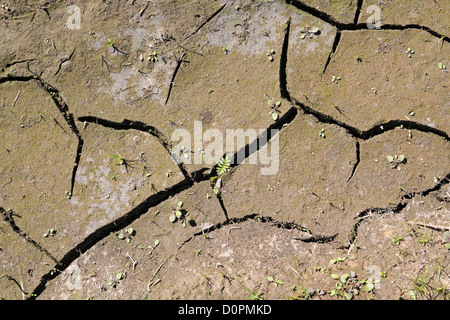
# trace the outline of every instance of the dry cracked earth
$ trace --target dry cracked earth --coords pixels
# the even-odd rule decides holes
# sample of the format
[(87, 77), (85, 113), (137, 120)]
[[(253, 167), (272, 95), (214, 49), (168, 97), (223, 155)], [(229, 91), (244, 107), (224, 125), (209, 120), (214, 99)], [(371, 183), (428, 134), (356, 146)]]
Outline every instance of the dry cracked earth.
[[(446, 299), (450, 298), (449, 257), (450, 244), (448, 203), (450, 199), (449, 76), (445, 66), (450, 63), (450, 2), (442, 0), (413, 1), (377, 0), (242, 0), (64, 1), (4, 0), (0, 12), (0, 135), (0, 298), (7, 299), (356, 299)], [(231, 152), (231, 166), (217, 180), (218, 165), (175, 163), (171, 156), (174, 145), (170, 135), (179, 128), (194, 132), (194, 121), (202, 121), (202, 130), (265, 129), (257, 139), (246, 142), (245, 158), (270, 150), (271, 142), (265, 143), (264, 136), (274, 139), (271, 129), (279, 129), (279, 169), (275, 175), (261, 175), (262, 164), (238, 163)], [(369, 28), (375, 9), (379, 9), (381, 28)], [(183, 216), (173, 223), (169, 219), (182, 201)], [(281, 105), (268, 105), (268, 100), (279, 101)], [(268, 114), (277, 109), (277, 118)]]

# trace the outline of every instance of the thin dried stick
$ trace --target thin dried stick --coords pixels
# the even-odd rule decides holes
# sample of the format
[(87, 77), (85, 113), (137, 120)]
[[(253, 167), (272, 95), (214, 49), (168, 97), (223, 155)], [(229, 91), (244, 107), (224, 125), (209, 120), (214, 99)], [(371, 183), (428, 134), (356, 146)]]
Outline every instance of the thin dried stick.
[(440, 231), (450, 231), (450, 227), (440, 226), (436, 225), (428, 224), (423, 223), (414, 221), (407, 221), (408, 224), (410, 224), (422, 226), (428, 228), (434, 229)]
[(156, 270), (153, 275), (148, 282), (148, 292), (150, 292), (150, 288), (152, 284), (153, 286), (152, 282), (155, 277), (164, 264), (170, 259), (170, 257), (166, 259)]

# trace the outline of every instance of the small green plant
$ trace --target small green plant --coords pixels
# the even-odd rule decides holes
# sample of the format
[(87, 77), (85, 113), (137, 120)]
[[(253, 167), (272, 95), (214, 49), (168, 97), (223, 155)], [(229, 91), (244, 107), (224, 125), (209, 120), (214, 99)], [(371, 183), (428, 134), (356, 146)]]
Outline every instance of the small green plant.
[(392, 166), (392, 169), (396, 169), (399, 171), (401, 171), (401, 167), (398, 165), (405, 163), (406, 159), (404, 155), (398, 155), (400, 156), (394, 155), (395, 156), (389, 155), (386, 157), (388, 161)]
[(221, 158), (218, 164), (217, 163), (216, 173), (219, 177), (220, 176), (224, 174), (230, 169), (230, 165), (231, 161), (230, 160), (226, 155), (225, 157)]
[(72, 193), (67, 191), (65, 191), (66, 197), (67, 199), (71, 199), (72, 195)]
[(374, 281), (370, 280), (364, 280), (360, 283), (365, 284), (365, 290), (367, 293), (372, 292), (373, 292), (376, 283), (379, 282), (379, 279), (378, 279)]
[(269, 32), (268, 32), (265, 30), (260, 30), (261, 32), (264, 36), (269, 37)]
[(281, 107), (281, 102), (279, 101), (274, 102), (273, 100), (268, 100), (267, 103), (269, 106), (271, 110), (270, 109), (269, 114), (272, 118), (275, 121), (279, 119), (279, 113), (281, 113), (281, 111), (279, 109), (280, 105)]
[(330, 264), (336, 264), (336, 263), (345, 261), (347, 257), (340, 257), (330, 260)]
[(52, 236), (52, 237), (56, 234), (56, 230), (52, 228), (48, 229), (50, 230), (46, 230), (48, 231), (44, 233), (43, 236), (44, 237)]
[(126, 240), (127, 243), (130, 243), (132, 238), (135, 234), (135, 230), (131, 227), (129, 227), (123, 232), (121, 232), (117, 235), (119, 239), (124, 240)]
[(222, 51), (225, 52), (223, 53), (227, 55), (229, 52), (229, 50), (225, 47), (227, 46), (222, 46)]
[(188, 221), (187, 218), (189, 215), (189, 214), (186, 210), (182, 209), (183, 203), (181, 200), (179, 203), (178, 201), (177, 207), (172, 209), (172, 213), (169, 216), (169, 220), (171, 223), (175, 223), (178, 219), (183, 226), (184, 227), (186, 227)]
[(119, 165), (122, 166), (126, 164), (124, 163), (126, 163), (124, 158), (123, 157), (119, 155), (119, 156), (112, 155), (108, 155), (108, 157), (109, 157), (119, 160)]
[(210, 236), (204, 232), (203, 228), (202, 230), (202, 235), (205, 240), (209, 240), (210, 238)]
[(90, 272), (87, 277), (90, 278), (96, 277), (97, 276), (97, 272), (93, 270), (93, 271)]
[(183, 215), (183, 211), (182, 213), (181, 209), (183, 205), (183, 202), (181, 201), (177, 203), (177, 208), (173, 209), (172, 208), (172, 212), (169, 217), (169, 221), (172, 223), (176, 222), (179, 217), (180, 219)]
[(393, 236), (392, 242), (395, 244), (399, 245), (402, 240), (403, 242), (403, 237), (400, 236), (398, 237), (394, 235)]
[(150, 256), (159, 244), (160, 242), (160, 240), (155, 240), (154, 245), (155, 246), (150, 246), (150, 244), (147, 248), (149, 249), (149, 253), (148, 253)]
[[(299, 287), (296, 295), (294, 296), (290, 296), (286, 297), (287, 299), (294, 300), (298, 300), (303, 299), (307, 300), (311, 298), (315, 293), (315, 290), (313, 289), (306, 289), (299, 281)], [(296, 289), (296, 286), (294, 285), (290, 285), (289, 287), (289, 291), (290, 289), (293, 293)]]
[(273, 62), (274, 60), (275, 52), (272, 48), (268, 54), (267, 52), (267, 54), (269, 61)]
[(450, 290), (448, 289), (448, 285), (443, 283), (441, 278), (443, 274), (446, 274), (443, 267), (438, 259), (436, 259), (437, 265), (426, 265), (422, 273), (418, 274), (415, 279), (412, 279), (414, 286), (409, 292), (411, 300), (416, 300), (416, 293), (421, 297), (430, 300), (438, 300), (439, 298), (443, 298), (443, 300), (450, 300)]
[(305, 39), (306, 37), (313, 38), (314, 35), (319, 35), (320, 33), (320, 31), (318, 27), (316, 27), (310, 28), (308, 25), (306, 28), (302, 27), (299, 27), (299, 31), (300, 31), (302, 35), (301, 34), (301, 39)]
[(107, 39), (107, 47), (112, 47), (114, 50), (115, 51), (119, 52), (121, 54), (128, 54), (118, 49), (116, 45), (115, 46), (115, 41), (111, 40), (112, 39)]
[[(220, 196), (220, 190), (222, 183), (222, 179), (219, 177), (225, 174), (229, 169), (230, 171), (231, 163), (230, 159), (226, 156), (222, 158), (221, 158), (218, 163), (216, 169), (216, 175), (209, 178), (211, 183), (215, 183), (213, 187), (213, 191), (216, 196)], [(207, 193), (207, 199), (209, 195)]]
[(441, 45), (441, 49), (444, 43), (445, 35), (442, 35), (438, 41), (439, 42), (437, 43)]
[(109, 278), (106, 282), (106, 285), (110, 287), (115, 288), (119, 282), (119, 281), (123, 279), (123, 273), (119, 272), (118, 272), (115, 277), (111, 276)]
[(261, 296), (262, 296), (262, 292), (260, 291), (259, 291), (256, 293), (255, 293), (251, 290), (248, 288), (247, 289), (248, 293), (249, 291), (249, 296), (246, 297), (252, 300), (263, 300)]
[(426, 229), (422, 236), (418, 241), (418, 242), (424, 246), (428, 243), (433, 241), (434, 240), (430, 237), (429, 237), (427, 232)]
[(414, 53), (415, 55), (415, 51), (413, 49), (409, 48), (406, 50), (407, 55), (408, 53), (409, 58), (411, 58)]
[(445, 72), (447, 72), (446, 66), (441, 62), (439, 62), (439, 69)]
[(331, 81), (337, 84), (338, 84), (338, 83), (341, 79), (341, 77), (339, 76), (332, 76), (332, 77)]
[(130, 166), (127, 159), (126, 161), (120, 154), (116, 155), (107, 155), (107, 156), (118, 160), (119, 161), (118, 165), (122, 167), (122, 166), (124, 167), (126, 172), (128, 173), (128, 167), (130, 167)]
[(357, 281), (356, 274), (352, 271), (349, 273), (345, 273), (340, 276), (336, 274), (331, 274), (331, 277), (336, 280), (334, 287), (330, 292), (330, 296), (341, 296), (348, 300), (352, 300), (354, 296), (359, 294), (361, 288), (361, 284), (365, 281)]
[(147, 60), (150, 62), (154, 63), (158, 61), (157, 52), (156, 50), (153, 50), (151, 54), (149, 54)]
[(323, 128), (319, 131), (319, 135), (320, 137), (325, 139), (326, 137), (325, 133), (325, 129)]
[(354, 56), (355, 61), (358, 62), (362, 62), (362, 60), (359, 54), (357, 52)]
[(113, 40), (109, 39), (107, 39), (107, 47), (114, 47), (114, 43), (115, 43)]
[(281, 280), (277, 279), (272, 278), (274, 277), (268, 276), (267, 279), (270, 282), (274, 283), (275, 287), (279, 286), (277, 285), (282, 285), (284, 284)]

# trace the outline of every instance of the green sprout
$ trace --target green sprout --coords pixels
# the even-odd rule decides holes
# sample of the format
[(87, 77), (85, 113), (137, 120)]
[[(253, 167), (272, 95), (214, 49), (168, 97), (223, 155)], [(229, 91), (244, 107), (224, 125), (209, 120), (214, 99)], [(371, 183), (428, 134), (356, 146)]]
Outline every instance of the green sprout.
[(252, 300), (263, 300), (261, 296), (262, 295), (261, 291), (259, 291), (256, 293), (255, 293), (251, 290), (248, 287), (247, 290), (249, 292), (249, 296), (246, 297)]
[(128, 54), (124, 52), (120, 50), (119, 50), (115, 44), (115, 41), (111, 40), (112, 39), (107, 39), (107, 47), (111, 47), (116, 51), (122, 54)]
[(127, 159), (126, 161), (120, 154), (116, 155), (107, 155), (107, 156), (118, 160), (119, 161), (118, 165), (122, 167), (122, 166), (124, 167), (126, 172), (128, 173), (128, 167), (130, 167), (130, 166)]
[(216, 172), (218, 176), (220, 176), (227, 172), (230, 168), (230, 163), (231, 163), (230, 159), (226, 156), (222, 158), (221, 158), (218, 164), (217, 165)]
[(325, 139), (326, 137), (325, 133), (325, 129), (323, 127), (319, 132), (319, 136)]
[(147, 254), (151, 255), (156, 248), (160, 243), (160, 240), (155, 240), (154, 245), (155, 246), (150, 246), (150, 245), (146, 247), (149, 249), (149, 253)]
[(361, 288), (361, 284), (365, 283), (365, 280), (357, 281), (357, 275), (352, 271), (349, 273), (345, 273), (340, 276), (336, 274), (331, 274), (331, 277), (336, 280), (334, 287), (330, 292), (330, 296), (343, 296), (347, 300), (352, 300), (354, 296), (359, 294)]
[[(220, 196), (220, 191), (222, 180), (221, 178), (218, 178), (230, 170), (231, 165), (229, 164), (231, 163), (230, 159), (226, 156), (222, 158), (221, 158), (217, 165), (216, 172), (216, 176), (214, 176), (210, 177), (210, 182), (212, 183), (216, 182), (215, 183), (213, 187), (213, 191), (216, 196)], [(209, 195), (207, 193), (207, 199)]]
[(157, 51), (155, 50), (153, 50), (151, 54), (149, 54), (148, 58), (146, 59), (150, 62), (154, 63), (158, 61), (157, 55)]
[(392, 164), (392, 169), (396, 169), (399, 171), (401, 171), (401, 166), (400, 168), (399, 164), (405, 163), (406, 159), (404, 155), (398, 155), (400, 156), (395, 155), (393, 156), (389, 155), (385, 158), (387, 158), (388, 162)]
[[(182, 209), (183, 203), (181, 200), (179, 203), (178, 201), (177, 207), (172, 209), (172, 213), (169, 216), (169, 220), (171, 223), (175, 223), (177, 220), (181, 220), (180, 221), (184, 228), (185, 228), (187, 224), (187, 218), (189, 215), (189, 214), (186, 210)], [(191, 219), (189, 222), (192, 221)]]
[(113, 40), (109, 39), (107, 39), (107, 46), (110, 47), (114, 47), (114, 43), (115, 43)]
[(268, 32), (265, 30), (260, 30), (261, 32), (264, 36), (269, 37), (269, 32)]
[(273, 100), (268, 100), (267, 103), (271, 109), (269, 112), (269, 114), (275, 122), (276, 121), (279, 119), (279, 113), (281, 113), (281, 111), (279, 109), (280, 105), (281, 107), (281, 102), (279, 101), (274, 102)]
[(222, 50), (226, 55), (230, 52), (229, 51), (226, 47), (227, 46), (222, 46)]
[(415, 51), (413, 49), (409, 48), (406, 50), (407, 55), (408, 53), (409, 58), (411, 58), (414, 53), (415, 55)]
[(123, 240), (125, 239), (127, 243), (130, 243), (131, 241), (131, 237), (135, 234), (135, 230), (132, 228), (130, 227), (126, 229), (125, 232), (122, 232), (117, 235), (119, 239)]
[(421, 238), (417, 241), (424, 246), (428, 243), (433, 241), (433, 239), (432, 238), (428, 236), (427, 232), (425, 231)]
[(118, 272), (115, 277), (111, 276), (109, 278), (106, 282), (106, 285), (111, 287), (115, 288), (119, 281), (123, 279), (123, 273), (119, 272)]
[(337, 76), (332, 76), (332, 77), (331, 81), (336, 83), (337, 85), (338, 83), (341, 79), (341, 77)]
[(339, 257), (334, 259), (333, 259), (329, 262), (332, 264), (336, 264), (338, 262), (342, 262), (346, 260), (346, 257)]
[(309, 38), (313, 38), (314, 35), (316, 35), (320, 34), (320, 31), (318, 27), (314, 27), (310, 29), (310, 28), (308, 25), (306, 28), (302, 27), (299, 27), (300, 32), (302, 33), (301, 38), (301, 39), (305, 39), (308, 35)]
[(267, 279), (270, 282), (274, 283), (275, 287), (279, 286), (277, 285), (282, 285), (284, 284), (281, 280), (277, 279), (279, 280), (272, 278), (274, 277), (268, 276)]
[(401, 236), (397, 237), (398, 236), (393, 235), (392, 243), (393, 241), (393, 243), (398, 245), (398, 243), (399, 245), (402, 240), (403, 242), (403, 238)]
[(267, 54), (269, 61), (273, 62), (274, 60), (275, 50), (271, 49), (269, 53), (267, 53)]
[(56, 230), (52, 228), (48, 229), (50, 230), (46, 230), (48, 231), (44, 233), (43, 237), (45, 237), (52, 236), (52, 237), (56, 234)]

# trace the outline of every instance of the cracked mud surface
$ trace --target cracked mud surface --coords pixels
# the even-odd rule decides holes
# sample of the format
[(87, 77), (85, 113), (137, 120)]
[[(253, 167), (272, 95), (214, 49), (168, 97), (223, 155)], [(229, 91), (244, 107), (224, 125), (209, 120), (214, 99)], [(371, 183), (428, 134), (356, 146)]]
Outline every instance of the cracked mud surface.
[[(5, 44), (0, 47), (0, 212), (0, 299), (248, 299), (249, 290), (266, 299), (345, 299), (351, 290), (353, 299), (446, 299), (450, 298), (449, 242), (450, 157), (449, 134), (449, 74), (439, 64), (450, 64), (449, 3), (445, 1), (274, 1), (143, 1), (94, 1), (81, 5), (81, 29), (69, 29), (66, 25), (69, 15), (65, 1), (5, 1), (9, 6), (0, 8), (0, 28)], [(251, 129), (260, 130), (279, 129), (279, 171), (274, 175), (261, 175), (262, 164), (235, 163), (221, 178), (220, 194), (216, 196), (210, 178), (214, 176), (216, 164), (176, 164), (171, 157), (171, 135), (178, 127), (194, 132), (194, 121), (202, 121), (203, 130)], [(381, 7), (382, 30), (370, 30), (366, 24), (370, 4)], [(185, 227), (168, 219), (180, 200), (191, 221)], [(333, 275), (355, 274), (361, 291), (356, 295), (350, 280), (337, 289)], [(247, 142), (245, 158), (264, 151), (271, 146), (260, 139)], [(269, 114), (268, 99), (281, 100), (280, 116), (275, 122)], [(397, 165), (388, 162), (387, 156), (403, 154), (407, 160)], [(302, 38), (302, 28), (319, 27), (320, 33)], [(369, 291), (361, 280), (375, 283)], [(411, 57), (404, 51), (413, 47)], [(267, 58), (273, 49), (273, 61)]]

